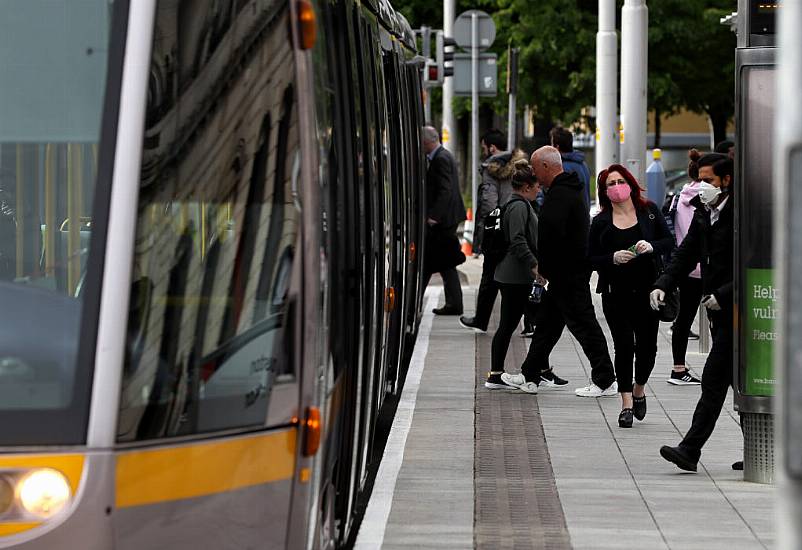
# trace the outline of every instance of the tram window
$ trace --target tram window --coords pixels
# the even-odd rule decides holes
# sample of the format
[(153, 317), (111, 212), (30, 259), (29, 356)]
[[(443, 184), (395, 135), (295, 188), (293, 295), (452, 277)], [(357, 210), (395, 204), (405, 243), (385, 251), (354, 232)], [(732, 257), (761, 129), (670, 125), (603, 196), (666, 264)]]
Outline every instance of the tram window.
[(118, 439), (122, 442), (269, 425), (268, 406), (273, 389), (295, 379), (287, 352), (290, 336), (287, 319), (289, 284), (300, 220), (291, 192), (299, 141), (293, 62), (286, 3), (260, 3), (256, 13), (239, 9), (241, 2), (159, 0), (152, 57), (151, 91), (149, 105), (142, 168)]
[(97, 158), (107, 73), (112, 3), (106, 0), (32, 2), (28, 0), (6, 0), (0, 3), (0, 236), (0, 379), (0, 445), (82, 443), (85, 431), (92, 371), (91, 361), (78, 361), (79, 342), (94, 339), (94, 327), (82, 326), (81, 317), (88, 297), (96, 298), (100, 288), (96, 281), (87, 283), (88, 259), (103, 253), (92, 249), (92, 212), (96, 191)]

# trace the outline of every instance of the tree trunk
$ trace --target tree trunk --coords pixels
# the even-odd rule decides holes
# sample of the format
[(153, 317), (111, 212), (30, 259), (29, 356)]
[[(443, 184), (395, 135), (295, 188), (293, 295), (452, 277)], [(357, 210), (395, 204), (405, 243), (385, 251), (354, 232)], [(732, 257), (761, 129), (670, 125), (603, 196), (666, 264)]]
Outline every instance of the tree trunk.
[(654, 135), (654, 148), (660, 148), (661, 144), (661, 115), (660, 110), (656, 108), (655, 111), (655, 121), (654, 126), (655, 130)]
[(726, 133), (728, 120), (727, 114), (718, 112), (708, 112), (713, 130), (713, 142), (714, 146), (719, 143), (727, 139)]

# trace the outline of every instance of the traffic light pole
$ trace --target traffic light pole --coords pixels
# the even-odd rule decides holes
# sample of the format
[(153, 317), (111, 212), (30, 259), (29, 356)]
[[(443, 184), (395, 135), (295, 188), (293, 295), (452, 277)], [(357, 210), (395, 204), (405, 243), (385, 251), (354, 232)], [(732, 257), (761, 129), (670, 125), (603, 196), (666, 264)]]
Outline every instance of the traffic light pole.
[(508, 92), (509, 96), (508, 117), (508, 137), (507, 150), (512, 151), (516, 145), (517, 129), (516, 124), (517, 120), (516, 113), (517, 83), (518, 77), (517, 73), (518, 69), (518, 48), (509, 48), (508, 57)]
[[(421, 29), (422, 49), (421, 47), (423, 57), (427, 60), (429, 60), (431, 56), (431, 28), (426, 26), (422, 26)], [(425, 123), (428, 124), (431, 122), (431, 101), (429, 88), (427, 87), (424, 91), (424, 113)]]
[[(453, 78), (445, 78), (443, 85), (442, 112), (442, 142), (444, 147), (452, 153), (456, 153), (457, 148), (456, 125), (452, 106), (454, 94), (454, 85)], [(454, 26), (456, 6), (456, 0), (443, 0), (443, 12), (444, 16), (443, 25), (443, 29), (445, 36), (454, 37)]]
[(471, 49), (472, 89), (471, 93), (472, 105), (471, 157), (472, 159), (471, 170), (472, 192), (472, 208), (475, 220), (477, 205), (478, 173), (479, 165), (479, 139), (478, 135), (479, 131), (479, 122), (478, 118), (479, 110), (479, 75), (478, 58), (479, 54), (478, 41), (478, 29), (479, 21), (478, 14), (475, 12), (471, 14)]

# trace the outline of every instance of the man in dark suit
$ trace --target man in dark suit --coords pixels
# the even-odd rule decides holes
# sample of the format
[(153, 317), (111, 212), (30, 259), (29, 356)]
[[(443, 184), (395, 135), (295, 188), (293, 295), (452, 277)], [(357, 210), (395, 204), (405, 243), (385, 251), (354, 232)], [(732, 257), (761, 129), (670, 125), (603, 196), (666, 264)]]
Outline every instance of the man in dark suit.
[(463, 314), (462, 292), (456, 267), (465, 261), (456, 232), (458, 224), (466, 219), (466, 211), (460, 194), (457, 165), (453, 155), (441, 145), (437, 130), (427, 125), (423, 130), (423, 147), (429, 162), (426, 177), (427, 224), (424, 265), (424, 288), (433, 273), (440, 273), (443, 280), (445, 299), (445, 305), (432, 311), (439, 315), (459, 315)]

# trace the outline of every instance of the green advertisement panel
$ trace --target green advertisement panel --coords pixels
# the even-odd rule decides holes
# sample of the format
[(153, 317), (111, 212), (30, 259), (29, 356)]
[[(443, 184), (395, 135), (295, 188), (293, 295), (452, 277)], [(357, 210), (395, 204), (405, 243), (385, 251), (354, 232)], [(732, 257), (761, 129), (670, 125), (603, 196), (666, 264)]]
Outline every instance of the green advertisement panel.
[(775, 322), (777, 313), (778, 291), (773, 283), (773, 269), (764, 269), (746, 268), (743, 319), (745, 332), (744, 339), (746, 368), (744, 394), (756, 396), (773, 396), (775, 380), (773, 369), (773, 360), (774, 344), (777, 338)]

